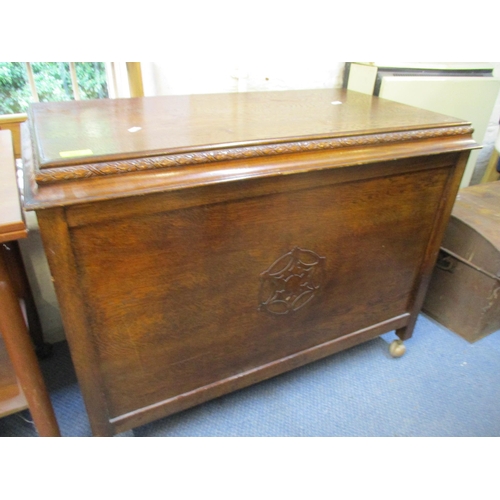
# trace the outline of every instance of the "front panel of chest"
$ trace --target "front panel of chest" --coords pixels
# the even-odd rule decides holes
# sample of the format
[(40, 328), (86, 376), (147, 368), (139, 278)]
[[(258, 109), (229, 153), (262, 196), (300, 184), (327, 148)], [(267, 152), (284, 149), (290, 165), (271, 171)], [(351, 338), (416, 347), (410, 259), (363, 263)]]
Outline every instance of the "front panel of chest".
[[(121, 202), (126, 211), (111, 214), (105, 204), (93, 206), (86, 217), (85, 208), (67, 209), (68, 220), (78, 220), (68, 229), (81, 293), (84, 301), (111, 417), (116, 417), (236, 375), (407, 312), (408, 305), (451, 167), (413, 169), (407, 172), (395, 163), (380, 175), (335, 182), (335, 174), (313, 174), (314, 182), (304, 181), (293, 189), (286, 189), (286, 180), (279, 181), (279, 189), (263, 189), (259, 196), (255, 191), (255, 180), (247, 193), (245, 181), (223, 189), (226, 196), (213, 203), (190, 193), (190, 203), (168, 203), (169, 194), (152, 196), (150, 200), (133, 198)], [(157, 206), (159, 198), (168, 209)], [(72, 339), (75, 345), (86, 339)]]

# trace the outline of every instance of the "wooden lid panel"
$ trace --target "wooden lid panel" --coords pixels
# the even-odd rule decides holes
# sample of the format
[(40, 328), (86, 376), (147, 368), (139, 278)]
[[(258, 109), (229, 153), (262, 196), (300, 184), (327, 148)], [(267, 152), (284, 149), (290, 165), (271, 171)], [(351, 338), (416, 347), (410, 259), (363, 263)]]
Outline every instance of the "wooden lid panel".
[(463, 121), (414, 108), (410, 114), (407, 106), (359, 93), (335, 89), (261, 92), (155, 97), (32, 104), (30, 111), (30, 121), (34, 135), (41, 169), (55, 166), (108, 161), (113, 158), (142, 157), (146, 155), (183, 153), (218, 148), (256, 145), (359, 134), (375, 133), (454, 125)]
[(23, 126), (23, 161), (25, 169), (25, 206), (29, 209), (43, 208), (164, 191), (182, 189), (237, 180), (294, 174), (312, 170), (338, 168), (404, 158), (470, 150), (478, 146), (472, 139), (473, 130), (468, 122), (356, 92), (334, 89), (307, 90), (135, 98), (32, 104), (28, 123)]

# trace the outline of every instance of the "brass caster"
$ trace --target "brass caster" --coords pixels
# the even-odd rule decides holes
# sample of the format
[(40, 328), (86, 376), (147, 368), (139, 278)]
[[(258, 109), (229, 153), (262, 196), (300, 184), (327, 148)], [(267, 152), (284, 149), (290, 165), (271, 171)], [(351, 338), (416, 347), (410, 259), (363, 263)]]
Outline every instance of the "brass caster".
[(406, 348), (402, 340), (399, 339), (392, 341), (389, 347), (389, 352), (391, 356), (396, 358), (400, 357), (404, 355), (406, 351)]

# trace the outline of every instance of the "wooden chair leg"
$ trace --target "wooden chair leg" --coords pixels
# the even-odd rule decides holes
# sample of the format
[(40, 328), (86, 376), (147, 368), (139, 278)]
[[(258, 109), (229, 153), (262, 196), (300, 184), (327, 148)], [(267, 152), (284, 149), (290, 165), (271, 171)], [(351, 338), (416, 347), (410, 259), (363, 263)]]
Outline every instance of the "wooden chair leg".
[(53, 409), (26, 325), (19, 301), (9, 274), (4, 253), (0, 251), (0, 329), (7, 352), (10, 358), (17, 377), (23, 390), (36, 428), (40, 436), (49, 437), (61, 436)]

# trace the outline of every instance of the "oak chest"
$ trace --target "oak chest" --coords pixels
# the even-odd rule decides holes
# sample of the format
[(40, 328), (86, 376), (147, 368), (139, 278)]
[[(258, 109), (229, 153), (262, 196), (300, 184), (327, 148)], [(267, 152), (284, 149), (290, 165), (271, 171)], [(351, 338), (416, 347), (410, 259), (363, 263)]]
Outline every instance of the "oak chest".
[(469, 123), (354, 92), (319, 90), (156, 97), (32, 105), (24, 135), (23, 157), (26, 176), (26, 209), (35, 209), (58, 296), (68, 341), (94, 434), (112, 435), (278, 374), (393, 330), (404, 340), (412, 334), (469, 152), (475, 147)]

